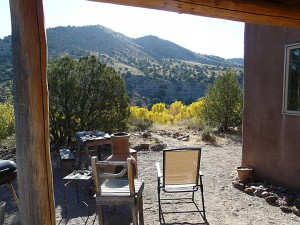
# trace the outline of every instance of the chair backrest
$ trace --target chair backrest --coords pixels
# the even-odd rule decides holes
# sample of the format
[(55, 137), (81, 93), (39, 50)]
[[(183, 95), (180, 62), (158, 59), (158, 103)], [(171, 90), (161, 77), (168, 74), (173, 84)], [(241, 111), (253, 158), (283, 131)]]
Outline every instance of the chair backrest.
[(201, 147), (197, 148), (187, 148), (165, 149), (163, 151), (163, 186), (170, 185), (196, 185), (198, 184), (200, 164), (201, 152)]
[[(127, 158), (127, 161), (97, 161), (97, 157), (95, 156), (91, 158), (92, 169), (95, 187), (95, 191), (99, 194), (101, 194), (101, 185), (105, 180), (110, 179), (114, 179), (123, 178), (128, 180), (129, 189), (130, 195), (134, 195), (135, 193), (134, 178), (134, 171), (133, 169), (134, 163), (132, 158)], [(105, 171), (104, 167), (110, 167), (112, 166), (123, 166), (123, 167), (122, 171), (116, 174), (103, 172), (104, 171)], [(127, 174), (127, 179), (126, 177)], [(116, 189), (111, 189), (114, 190)]]

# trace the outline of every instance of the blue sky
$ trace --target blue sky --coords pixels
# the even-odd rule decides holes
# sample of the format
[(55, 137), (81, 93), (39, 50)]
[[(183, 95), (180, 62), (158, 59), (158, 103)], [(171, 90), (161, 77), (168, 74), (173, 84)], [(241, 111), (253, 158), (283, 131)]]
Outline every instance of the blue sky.
[[(69, 25), (73, 26), (94, 25), (98, 24), (104, 26), (133, 38), (141, 37), (147, 35), (154, 35), (167, 40), (171, 41), (195, 52), (203, 54), (216, 55), (225, 58), (232, 58), (243, 57), (244, 53), (244, 23), (198, 16), (146, 9), (134, 7), (129, 7), (88, 1), (84, 0), (43, 0), (45, 16), (45, 28), (60, 26), (65, 26)], [(11, 30), (9, 4), (9, 0), (0, 0), (0, 38), (11, 34)]]

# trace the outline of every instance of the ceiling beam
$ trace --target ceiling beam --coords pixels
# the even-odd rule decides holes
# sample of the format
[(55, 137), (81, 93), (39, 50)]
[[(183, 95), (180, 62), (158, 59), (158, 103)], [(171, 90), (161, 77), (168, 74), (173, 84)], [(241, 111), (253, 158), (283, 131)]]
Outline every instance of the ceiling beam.
[(300, 1), (294, 0), (90, 0), (93, 1), (131, 6), (155, 9), (202, 16), (218, 18), (244, 22), (249, 23), (264, 24), (295, 27), (300, 27)]

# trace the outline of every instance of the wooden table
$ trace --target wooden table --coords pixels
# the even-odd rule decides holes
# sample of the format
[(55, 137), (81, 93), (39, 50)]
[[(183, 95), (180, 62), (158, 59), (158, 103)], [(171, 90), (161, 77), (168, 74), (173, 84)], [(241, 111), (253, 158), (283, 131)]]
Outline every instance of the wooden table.
[[(91, 136), (87, 138), (85, 137), (87, 136), (79, 135), (84, 132), (76, 132), (75, 135), (75, 139), (76, 137), (78, 144), (78, 148), (77, 155), (80, 165), (81, 163), (81, 155), (84, 154), (85, 154), (85, 159), (87, 164), (86, 166), (92, 165), (91, 164), (90, 159), (91, 153), (98, 156), (98, 159), (101, 160), (101, 151), (99, 150), (99, 146), (109, 144), (111, 144), (111, 138), (109, 134), (107, 134), (107, 133), (102, 136)], [(92, 150), (88, 148), (94, 146), (98, 146), (97, 153), (98, 154), (95, 154), (95, 150)], [(89, 132), (93, 132), (91, 131), (86, 131)], [(80, 149), (83, 147), (83, 150)]]
[(88, 209), (88, 215), (89, 213), (89, 206), (86, 201), (80, 200), (79, 197), (79, 181), (89, 181), (92, 177), (90, 171), (75, 171), (71, 173), (63, 178), (63, 185), (64, 201), (64, 205), (66, 215), (67, 213), (67, 206), (74, 203), (71, 203), (67, 204), (66, 189), (66, 188), (71, 182), (75, 181), (76, 183), (77, 199), (77, 203), (83, 203)]

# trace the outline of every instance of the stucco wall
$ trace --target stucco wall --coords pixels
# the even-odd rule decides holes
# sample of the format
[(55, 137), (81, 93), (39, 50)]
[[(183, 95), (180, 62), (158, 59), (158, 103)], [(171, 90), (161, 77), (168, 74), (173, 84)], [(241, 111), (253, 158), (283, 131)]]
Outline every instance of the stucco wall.
[(300, 43), (300, 29), (262, 25), (246, 24), (245, 29), (245, 69), (244, 86), (245, 90), (244, 105), (243, 138), (243, 150), (242, 165), (254, 167), (257, 177), (273, 183), (282, 185), (288, 188), (300, 190), (300, 116), (282, 115), (283, 88), (284, 70), (284, 53), (286, 44)]

